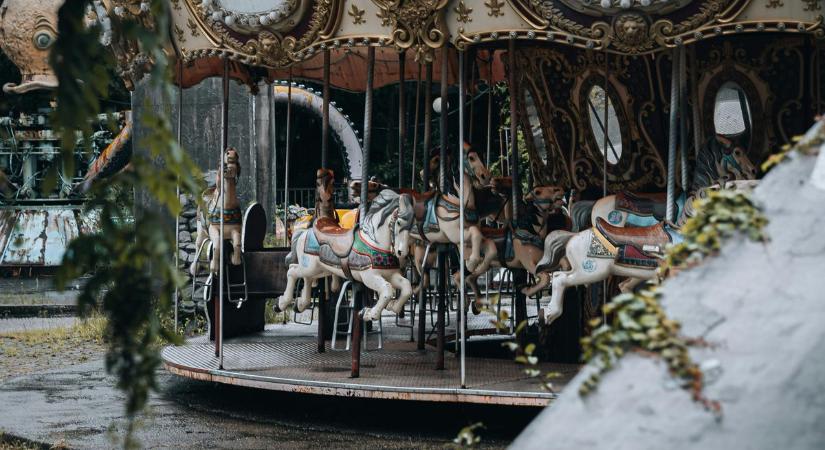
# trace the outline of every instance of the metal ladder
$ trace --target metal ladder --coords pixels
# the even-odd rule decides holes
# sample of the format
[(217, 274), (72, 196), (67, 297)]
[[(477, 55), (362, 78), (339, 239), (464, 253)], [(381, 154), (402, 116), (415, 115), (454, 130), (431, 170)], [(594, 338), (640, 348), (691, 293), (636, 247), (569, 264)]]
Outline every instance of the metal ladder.
[[(352, 282), (348, 280), (343, 283), (336, 303), (331, 346), (331, 350), (338, 351), (349, 351), (351, 346), (353, 326), (352, 319), (353, 302), (348, 294), (348, 288), (352, 288)], [(380, 318), (377, 322), (373, 321), (375, 330), (371, 331), (367, 331), (367, 322), (362, 322), (362, 333), (363, 339), (362, 346), (364, 350), (369, 350), (368, 345), (368, 336), (378, 334), (378, 344), (375, 350), (379, 350), (383, 349), (383, 332), (382, 321)], [(338, 334), (346, 334), (346, 344), (345, 348), (339, 348), (336, 346)], [(346, 318), (343, 320), (339, 320), (339, 313), (343, 311)], [(341, 326), (346, 326), (346, 331), (341, 330)], [(346, 298), (347, 303), (342, 305)]]

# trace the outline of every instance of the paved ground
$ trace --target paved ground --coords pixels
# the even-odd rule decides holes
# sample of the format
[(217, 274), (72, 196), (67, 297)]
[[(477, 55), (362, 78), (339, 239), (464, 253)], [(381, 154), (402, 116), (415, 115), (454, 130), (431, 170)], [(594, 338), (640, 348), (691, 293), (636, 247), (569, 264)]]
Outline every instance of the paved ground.
[[(500, 407), (455, 407), (439, 404), (348, 399), (330, 399), (318, 396), (269, 392), (196, 381), (176, 377), (163, 370), (158, 370), (157, 375), (161, 392), (151, 395), (149, 414), (142, 418), (138, 438), (146, 448), (355, 448), (442, 448), (449, 444), (462, 427), (482, 421), (488, 428), (479, 432), (486, 448), (504, 447), (539, 411)], [(56, 350), (38, 339), (24, 348), (27, 353), (4, 354), (0, 359), (0, 432), (47, 444), (63, 443), (72, 448), (111, 448), (117, 444), (111, 437), (121, 435), (125, 425), (122, 394), (113, 387), (116, 380), (106, 374), (102, 360), (102, 347), (94, 342), (82, 341)], [(28, 327), (52, 326), (58, 322), (50, 319), (23, 321)], [(0, 320), (0, 327), (10, 328), (22, 322), (16, 320)]]

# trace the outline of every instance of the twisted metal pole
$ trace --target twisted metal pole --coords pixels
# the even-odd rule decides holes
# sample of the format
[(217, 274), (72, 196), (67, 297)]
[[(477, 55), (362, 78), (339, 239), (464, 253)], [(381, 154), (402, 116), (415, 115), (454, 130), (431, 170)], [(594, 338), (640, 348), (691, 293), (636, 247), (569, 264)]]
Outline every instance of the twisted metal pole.
[(410, 188), (415, 189), (416, 183), (416, 164), (418, 140), (418, 131), (419, 121), (420, 105), (421, 83), (421, 66), (419, 62), (417, 65), (416, 89), (415, 104), (414, 123), (413, 132), (412, 159), (412, 165), (410, 183)]
[(375, 52), (375, 47), (368, 47), (367, 74), (365, 98), (365, 104), (362, 157), (362, 179), (360, 197), (360, 224), (366, 220), (368, 197), (369, 172), (372, 131), (373, 88), (374, 78)]
[(461, 388), (466, 388), (466, 327), (465, 288), (465, 278), (464, 274), (465, 266), (465, 248), (464, 244), (465, 238), (464, 226), (465, 222), (464, 212), (465, 208), (464, 177), (464, 168), (465, 153), (463, 148), (465, 138), (464, 134), (465, 96), (465, 52), (459, 52), (459, 138), (458, 147), (459, 157), (457, 162), (459, 175), (459, 270), (460, 277), (459, 290), (460, 325), (460, 380)]
[(406, 135), (406, 119), (405, 88), (406, 52), (399, 52), (399, 72), (398, 127), (398, 188), (404, 187), (404, 147)]
[(224, 316), (223, 312), (224, 294), (224, 219), (223, 209), (225, 196), (225, 184), (223, 181), (223, 175), (225, 170), (224, 157), (224, 153), (228, 145), (229, 93), (229, 62), (228, 58), (224, 57), (222, 85), (222, 102), (221, 149), (219, 153), (220, 165), (219, 163), (220, 170), (216, 177), (216, 183), (220, 184), (217, 206), (220, 210), (219, 219), (219, 243), (213, 243), (213, 251), (219, 251), (219, 280), (218, 289), (219, 295), (217, 311), (218, 313), (218, 336), (216, 336), (216, 341), (218, 348), (219, 368), (223, 369), (224, 356), (223, 347), (223, 328)]
[(672, 57), (671, 86), (669, 121), (669, 131), (667, 177), (666, 208), (666, 220), (670, 221), (674, 221), (675, 193), (675, 175), (676, 155), (677, 139), (679, 130), (678, 123), (679, 99), (679, 49), (678, 47), (673, 50)]
[(680, 102), (679, 121), (679, 135), (680, 141), (679, 146), (681, 173), (681, 188), (685, 193), (688, 189), (688, 164), (687, 149), (688, 145), (687, 124), (688, 117), (687, 114), (687, 84), (686, 61), (686, 53), (685, 49), (682, 45), (679, 49), (679, 72), (680, 76), (679, 89)]

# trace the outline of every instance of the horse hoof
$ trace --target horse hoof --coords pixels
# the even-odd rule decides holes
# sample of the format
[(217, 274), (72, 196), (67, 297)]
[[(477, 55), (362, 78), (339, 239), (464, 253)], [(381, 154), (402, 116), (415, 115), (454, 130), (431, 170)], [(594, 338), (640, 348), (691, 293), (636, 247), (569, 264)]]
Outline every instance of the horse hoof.
[(473, 314), (474, 315), (478, 316), (481, 312), (481, 309), (478, 304), (475, 301), (471, 303), (471, 310)]
[(274, 313), (279, 313), (283, 312), (280, 307), (277, 301), (272, 307)]
[(359, 318), (360, 316), (361, 320), (367, 322), (372, 321), (371, 310), (368, 308), (363, 308), (359, 313)]

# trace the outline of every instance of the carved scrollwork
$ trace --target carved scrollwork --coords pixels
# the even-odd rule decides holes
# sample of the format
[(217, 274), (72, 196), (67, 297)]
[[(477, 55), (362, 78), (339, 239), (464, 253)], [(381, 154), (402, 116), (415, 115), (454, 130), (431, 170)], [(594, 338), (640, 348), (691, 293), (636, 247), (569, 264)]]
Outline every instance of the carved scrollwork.
[[(215, 1), (197, 3), (193, 0), (187, 0), (186, 4), (200, 24), (199, 28), (206, 31), (207, 37), (214, 43), (242, 55), (242, 60), (247, 63), (272, 67), (285, 67), (302, 59), (302, 51), (320, 39), (326, 39), (336, 31), (343, 14), (343, 0), (316, 0), (307, 24), (297, 28), (301, 30), (300, 34), (288, 35), (284, 32), (277, 30), (278, 26), (272, 22), (261, 21), (262, 16), (259, 17), (260, 29), (253, 33), (238, 28), (234, 23), (230, 26), (226, 22), (225, 16), (220, 17), (216, 14), (207, 14), (208, 10), (207, 6), (214, 8)], [(294, 14), (287, 17), (295, 18), (294, 13), (302, 11), (302, 6), (311, 3), (304, 0), (289, 0), (281, 3), (294, 9), (286, 8)], [(286, 29), (294, 27), (298, 23), (290, 23), (288, 18)]]
[(442, 47), (446, 42), (448, 32), (445, 20), (445, 13), (448, 0), (372, 0), (379, 8), (377, 15), (382, 21), (382, 25), (394, 28), (391, 34), (392, 41), (399, 50), (413, 49), (415, 60), (432, 61), (433, 55), (433, 49)]
[[(701, 28), (732, 20), (751, 0), (673, 0), (659, 1), (637, 0), (560, 0), (556, 1), (538, 0), (506, 0), (522, 19), (536, 29), (559, 31), (572, 37), (598, 41), (604, 46), (610, 45), (614, 49), (623, 53), (644, 53), (661, 46), (672, 46), (679, 43), (683, 36)], [(660, 16), (679, 10), (677, 21)], [(612, 25), (594, 18), (612, 18)], [(570, 10), (587, 15), (583, 17), (570, 14)]]

